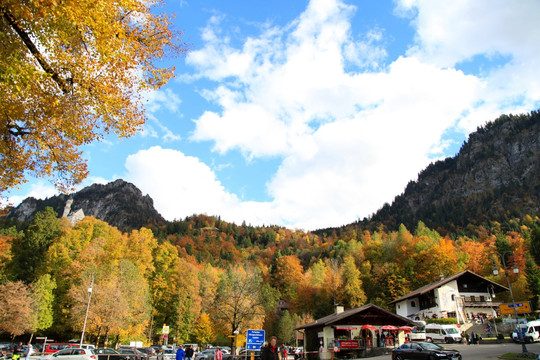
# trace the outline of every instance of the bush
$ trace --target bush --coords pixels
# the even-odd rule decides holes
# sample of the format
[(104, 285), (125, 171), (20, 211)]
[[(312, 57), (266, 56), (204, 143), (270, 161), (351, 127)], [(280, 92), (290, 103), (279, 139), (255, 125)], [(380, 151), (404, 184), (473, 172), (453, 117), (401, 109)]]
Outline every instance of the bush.
[(504, 340), (504, 336), (502, 332), (501, 334), (500, 331), (497, 335), (497, 339), (502, 340)]

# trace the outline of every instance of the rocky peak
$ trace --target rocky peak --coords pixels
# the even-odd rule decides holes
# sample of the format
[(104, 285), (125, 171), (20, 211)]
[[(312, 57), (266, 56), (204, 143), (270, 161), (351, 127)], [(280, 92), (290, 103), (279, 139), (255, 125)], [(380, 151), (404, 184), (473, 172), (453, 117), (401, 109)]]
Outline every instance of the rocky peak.
[(61, 194), (44, 200), (32, 198), (27, 198), (17, 207), (10, 211), (9, 216), (22, 221), (28, 221), (38, 212), (50, 205), (58, 214), (62, 214), (72, 221), (76, 221), (85, 215), (94, 217), (104, 221), (124, 231), (135, 229), (145, 226), (160, 226), (165, 224), (163, 217), (155, 210), (152, 199), (148, 195), (144, 195), (135, 185), (120, 179), (104, 185), (100, 184), (94, 184), (70, 195)]

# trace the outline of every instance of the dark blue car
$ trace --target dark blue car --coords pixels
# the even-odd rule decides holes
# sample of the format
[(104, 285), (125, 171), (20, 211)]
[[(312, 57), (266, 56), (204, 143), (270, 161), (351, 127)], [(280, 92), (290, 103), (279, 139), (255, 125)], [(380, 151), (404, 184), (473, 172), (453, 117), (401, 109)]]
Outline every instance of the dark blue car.
[(462, 357), (459, 351), (448, 349), (433, 343), (425, 342), (413, 342), (409, 343), (406, 343), (397, 348), (392, 350), (392, 360), (421, 359), (431, 360), (434, 359), (461, 360)]

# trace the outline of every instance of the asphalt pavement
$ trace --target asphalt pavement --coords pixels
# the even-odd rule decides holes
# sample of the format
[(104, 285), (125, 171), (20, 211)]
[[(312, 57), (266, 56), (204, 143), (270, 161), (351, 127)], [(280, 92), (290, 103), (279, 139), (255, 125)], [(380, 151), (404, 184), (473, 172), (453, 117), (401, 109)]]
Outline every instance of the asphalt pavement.
[[(522, 353), (522, 344), (508, 343), (494, 344), (480, 344), (476, 345), (456, 344), (441, 344), (442, 346), (460, 351), (464, 360), (494, 360), (507, 353)], [(527, 351), (531, 353), (540, 354), (540, 343), (536, 343), (532, 344), (526, 344)], [(384, 355), (366, 358), (372, 360), (380, 360), (384, 359), (387, 360), (391, 359), (390, 352), (388, 355)]]

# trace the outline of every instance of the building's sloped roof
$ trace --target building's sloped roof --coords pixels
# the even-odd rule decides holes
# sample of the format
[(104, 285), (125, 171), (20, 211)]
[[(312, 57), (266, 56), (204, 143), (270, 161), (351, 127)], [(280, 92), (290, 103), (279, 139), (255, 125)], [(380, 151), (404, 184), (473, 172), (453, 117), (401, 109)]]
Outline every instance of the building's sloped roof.
[[(315, 327), (323, 327), (338, 323), (343, 321), (351, 316), (372, 310), (378, 311), (387, 316), (395, 318), (396, 320), (405, 324), (416, 325), (409, 319), (401, 316), (384, 309), (376, 305), (372, 304), (367, 304), (367, 305), (337, 313), (332, 314), (296, 328), (296, 330), (308, 329)], [(363, 325), (362, 323), (357, 325)]]
[(412, 298), (422, 295), (443, 285), (466, 275), (470, 275), (479, 279), (487, 282), (491, 284), (495, 287), (495, 291), (499, 292), (502, 291), (508, 291), (509, 289), (499, 284), (481, 276), (474, 273), (468, 270), (466, 270), (459, 273), (453, 275), (449, 277), (444, 278), (430, 284), (426, 285), (411, 292), (389, 303), (389, 304), (393, 304)]

